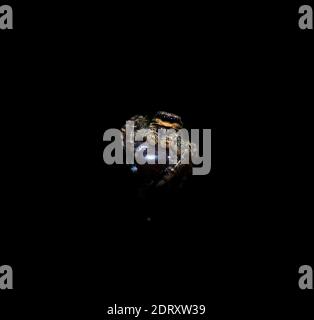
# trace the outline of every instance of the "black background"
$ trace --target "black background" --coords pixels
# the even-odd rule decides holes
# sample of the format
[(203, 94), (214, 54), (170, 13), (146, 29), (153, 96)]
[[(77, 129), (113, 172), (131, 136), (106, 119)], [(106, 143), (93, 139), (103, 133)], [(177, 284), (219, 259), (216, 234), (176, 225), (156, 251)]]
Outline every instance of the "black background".
[[(86, 309), (89, 318), (104, 319), (104, 305), (157, 303), (206, 304), (210, 313), (243, 315), (301, 313), (309, 308), (311, 293), (298, 290), (298, 267), (303, 264), (313, 264), (310, 241), (312, 237), (311, 217), (312, 165), (311, 143), (312, 137), (311, 105), (312, 101), (312, 32), (298, 30), (298, 8), (302, 3), (229, 3), (204, 5), (180, 4), (120, 4), (115, 5), (43, 3), (17, 3), (13, 4), (15, 30), (1, 33), (1, 133), (3, 149), (3, 179), (0, 264), (11, 264), (14, 270), (14, 292), (0, 292), (1, 310), (6, 310), (5, 318), (12, 319), (19, 313), (41, 317), (73, 315)], [(135, 198), (131, 182), (116, 168), (106, 167), (102, 160), (103, 145), (102, 136), (107, 128), (118, 128), (133, 114), (165, 110), (180, 114), (188, 128), (212, 128), (212, 170), (207, 177), (195, 177), (183, 193), (142, 202)], [(153, 216), (151, 221), (146, 220), (147, 215)]]

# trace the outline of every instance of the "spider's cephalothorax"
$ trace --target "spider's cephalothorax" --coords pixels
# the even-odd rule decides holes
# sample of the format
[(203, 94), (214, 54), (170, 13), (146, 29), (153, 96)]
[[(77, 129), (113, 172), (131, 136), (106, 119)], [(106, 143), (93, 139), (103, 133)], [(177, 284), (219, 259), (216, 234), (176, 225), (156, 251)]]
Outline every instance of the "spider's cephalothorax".
[[(147, 133), (144, 141), (152, 145), (166, 149), (167, 154), (171, 154), (171, 149), (175, 143), (177, 146), (177, 131), (183, 128), (183, 123), (180, 116), (175, 114), (163, 111), (158, 111), (151, 119), (147, 116), (137, 115), (128, 120), (134, 121), (134, 134), (141, 129), (147, 129)], [(131, 171), (135, 174), (142, 177), (146, 184), (146, 185), (158, 187), (170, 184), (175, 181), (181, 183), (186, 177), (191, 174), (191, 164), (182, 164), (180, 157), (184, 151), (185, 154), (190, 154), (191, 148), (189, 141), (182, 141), (182, 138), (178, 143), (180, 146), (180, 151), (176, 151), (179, 159), (176, 163), (171, 163), (169, 160), (170, 156), (168, 156), (167, 164), (149, 164), (141, 165), (137, 164), (131, 165)], [(131, 151), (135, 153), (138, 149), (143, 147), (141, 143), (136, 143)], [(125, 141), (126, 137), (125, 132), (125, 128), (121, 128), (124, 134), (124, 143)], [(158, 134), (159, 131), (166, 132), (162, 135)], [(158, 160), (158, 152), (155, 159)], [(158, 129), (163, 129), (163, 131)]]

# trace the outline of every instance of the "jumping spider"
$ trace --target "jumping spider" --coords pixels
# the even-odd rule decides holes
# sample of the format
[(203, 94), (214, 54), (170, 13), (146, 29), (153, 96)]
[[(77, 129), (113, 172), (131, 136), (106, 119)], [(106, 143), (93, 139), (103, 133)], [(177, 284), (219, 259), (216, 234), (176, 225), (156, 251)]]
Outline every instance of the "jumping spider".
[[(186, 157), (190, 157), (191, 153), (195, 152), (195, 145), (190, 143), (189, 139), (184, 139), (178, 135), (178, 131), (183, 128), (183, 123), (180, 116), (175, 114), (162, 111), (158, 111), (153, 117), (138, 115), (134, 116), (128, 120), (134, 122), (134, 135), (141, 130), (146, 132), (142, 142), (135, 142), (133, 136), (128, 138), (134, 143), (130, 146), (127, 142), (126, 129), (125, 125), (122, 129), (124, 149), (135, 153), (139, 148), (143, 148), (143, 140), (144, 141), (156, 147), (156, 151), (159, 146), (166, 150), (167, 156), (166, 164), (157, 164), (159, 156), (158, 151), (155, 156), (156, 164), (147, 163), (141, 165), (137, 163), (129, 166), (132, 173), (141, 179), (141, 185), (147, 188), (156, 187), (174, 187), (182, 186), (183, 181), (192, 173), (192, 169), (191, 162), (181, 161)], [(174, 151), (176, 154), (175, 161), (170, 161), (174, 155)]]

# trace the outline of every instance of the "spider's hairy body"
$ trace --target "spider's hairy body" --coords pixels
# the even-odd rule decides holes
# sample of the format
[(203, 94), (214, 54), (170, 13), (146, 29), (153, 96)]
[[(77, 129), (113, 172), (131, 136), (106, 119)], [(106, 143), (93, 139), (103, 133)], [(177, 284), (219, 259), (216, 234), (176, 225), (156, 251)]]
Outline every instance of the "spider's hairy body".
[[(148, 116), (138, 115), (134, 116), (128, 120), (134, 122), (134, 134), (145, 128), (144, 142), (145, 141), (154, 146), (160, 146), (165, 149), (168, 153), (173, 150), (177, 153), (178, 159), (175, 163), (170, 163), (169, 161), (164, 165), (155, 164), (137, 165), (136, 172), (144, 172), (144, 176), (150, 181), (150, 184), (158, 187), (169, 183), (174, 180), (181, 181), (185, 179), (191, 172), (191, 164), (182, 164), (181, 160), (181, 156), (191, 153), (192, 147), (191, 142), (182, 140), (178, 135), (178, 131), (184, 127), (181, 119), (178, 115), (168, 112), (160, 111), (159, 110), (151, 120)], [(126, 140), (126, 132), (125, 127), (122, 130), (124, 137), (124, 147), (126, 147), (125, 138)], [(134, 143), (134, 152), (139, 147), (140, 143)]]

